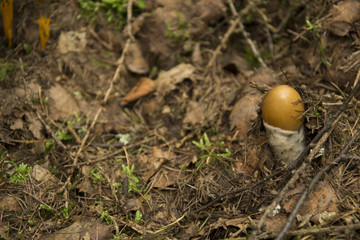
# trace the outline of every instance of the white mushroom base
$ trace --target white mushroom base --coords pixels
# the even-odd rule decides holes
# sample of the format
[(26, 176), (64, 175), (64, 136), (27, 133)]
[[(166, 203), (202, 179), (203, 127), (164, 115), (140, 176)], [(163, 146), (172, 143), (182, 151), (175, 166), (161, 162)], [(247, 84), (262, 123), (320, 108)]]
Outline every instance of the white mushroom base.
[(272, 126), (263, 121), (263, 123), (266, 129), (269, 142), (273, 152), (277, 159), (283, 162), (287, 165), (289, 165), (293, 163), (305, 148), (304, 137), (305, 137), (304, 130), (304, 125), (299, 130), (295, 131), (284, 130), (280, 128)]

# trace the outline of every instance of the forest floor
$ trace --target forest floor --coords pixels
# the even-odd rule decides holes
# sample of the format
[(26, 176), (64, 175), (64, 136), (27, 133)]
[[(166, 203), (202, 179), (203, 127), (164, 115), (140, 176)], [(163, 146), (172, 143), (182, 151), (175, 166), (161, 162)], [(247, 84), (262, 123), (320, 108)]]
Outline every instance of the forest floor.
[[(14, 0), (11, 47), (4, 33), (2, 21), (0, 26), (0, 239), (276, 239), (359, 239), (360, 231), (360, 152), (358, 135), (360, 112), (359, 90), (360, 58), (360, 2), (355, 0), (335, 1), (315, 1), (297, 0), (287, 1), (185, 0), (119, 1), (64, 0), (56, 1)], [(261, 103), (268, 90), (279, 84), (291, 85), (300, 93), (306, 106), (305, 125), (307, 147), (294, 166), (289, 167), (276, 160), (269, 146), (261, 115)], [(42, 28), (49, 31), (49, 38), (41, 49), (39, 22), (40, 16), (51, 21)], [(2, 15), (9, 13), (2, 9)]]

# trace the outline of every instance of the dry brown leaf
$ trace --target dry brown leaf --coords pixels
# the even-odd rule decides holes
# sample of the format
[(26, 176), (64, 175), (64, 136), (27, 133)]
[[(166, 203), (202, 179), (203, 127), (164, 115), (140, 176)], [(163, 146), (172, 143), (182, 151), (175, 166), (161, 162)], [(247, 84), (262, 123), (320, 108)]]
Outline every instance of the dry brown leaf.
[(20, 211), (22, 210), (16, 198), (12, 196), (6, 196), (1, 198), (0, 199), (0, 210), (1, 212), (6, 211)]
[(58, 49), (61, 54), (64, 54), (70, 52), (81, 52), (85, 50), (86, 48), (87, 43), (86, 32), (68, 31), (70, 32), (61, 32), (58, 42)]
[[(160, 159), (171, 160), (175, 158), (176, 156), (173, 152), (169, 151), (164, 152), (164, 151), (157, 147), (154, 147), (153, 150), (153, 157), (157, 158), (155, 159)], [(159, 167), (158, 165), (157, 167)]]
[[(330, 185), (326, 181), (322, 181), (318, 183), (318, 184), (305, 202), (303, 206), (300, 210), (298, 215), (298, 219), (304, 223), (310, 220), (316, 224), (320, 224), (330, 220), (340, 212), (337, 205), (338, 199), (334, 191)], [(290, 213), (293, 209), (299, 198), (302, 192), (305, 188), (304, 184), (300, 184), (295, 188), (288, 192), (286, 196), (290, 200), (284, 204), (283, 208), (286, 212)]]
[(158, 189), (163, 189), (167, 187), (167, 186), (174, 185), (177, 181), (177, 179), (184, 177), (184, 173), (180, 171), (167, 169), (161, 169), (154, 177), (152, 180), (153, 182), (153, 187), (160, 188)]
[(149, 72), (149, 68), (150, 68), (148, 63), (144, 57), (141, 50), (140, 46), (137, 42), (133, 42), (131, 43), (130, 43), (128, 51), (125, 58), (125, 63), (128, 69), (132, 72), (139, 74), (145, 74)]
[(252, 93), (244, 96), (236, 103), (230, 115), (230, 125), (233, 130), (236, 126), (236, 130), (238, 133), (238, 137), (240, 141), (244, 140), (248, 132), (253, 126), (254, 123), (258, 116), (258, 113), (260, 109), (260, 104), (262, 100), (262, 94), (258, 91), (254, 89)]
[(183, 63), (176, 66), (168, 71), (165, 71), (161, 72), (156, 80), (156, 87), (157, 95), (162, 96), (164, 96), (171, 91), (175, 89), (176, 89), (176, 84), (177, 84), (188, 78), (192, 78), (196, 68), (193, 65), (189, 64), (185, 64)]
[(104, 240), (109, 239), (113, 236), (111, 232), (111, 226), (100, 223), (91, 219), (84, 218), (77, 221), (68, 227), (62, 229), (53, 233), (47, 235), (39, 239), (42, 240), (64, 240), (62, 239), (73, 240), (83, 239), (86, 240)]
[(223, 0), (201, 0), (196, 3), (196, 7), (195, 8), (197, 12), (197, 14), (195, 14), (206, 23), (213, 23), (217, 21), (219, 19), (225, 16), (226, 11), (226, 7)]
[(42, 137), (41, 131), (43, 127), (41, 122), (35, 117), (33, 113), (27, 112), (25, 113), (27, 124), (28, 122), (29, 127), (28, 127), (31, 132), (32, 132), (33, 136), (37, 139), (41, 139)]
[(138, 99), (150, 93), (155, 90), (155, 85), (154, 81), (148, 78), (144, 77), (143, 76), (140, 80), (131, 90), (123, 99), (121, 102), (121, 105), (125, 105)]
[(50, 110), (50, 117), (54, 120), (60, 120), (62, 121), (75, 112), (79, 112), (79, 108), (78, 103), (73, 96), (66, 91), (61, 85), (57, 84), (56, 84), (50, 88), (47, 92), (48, 97), (52, 100), (49, 103), (51, 107)]
[(205, 111), (205, 104), (193, 101), (190, 101), (187, 106), (187, 109), (186, 114), (183, 120), (183, 123), (187, 124), (188, 123), (192, 125), (199, 124), (203, 125), (205, 120), (204, 109)]
[(61, 184), (60, 180), (53, 175), (49, 170), (39, 165), (35, 165), (31, 174), (31, 176), (37, 181), (41, 183), (39, 184), (44, 184), (43, 187), (47, 187), (46, 188), (58, 186), (60, 184)]
[(8, 238), (8, 234), (7, 233), (10, 228), (8, 227), (6, 223), (2, 222), (0, 222), (0, 237), (4, 239), (7, 239)]
[(10, 128), (13, 130), (22, 130), (24, 125), (24, 123), (22, 119), (17, 119), (11, 124)]
[(333, 17), (327, 22), (326, 27), (329, 30), (336, 35), (340, 36), (344, 36), (348, 34), (351, 28), (353, 23), (360, 18), (360, 2), (356, 0), (348, 0), (350, 1), (345, 1), (339, 2), (339, 4), (338, 5), (334, 5), (332, 9), (332, 15)]

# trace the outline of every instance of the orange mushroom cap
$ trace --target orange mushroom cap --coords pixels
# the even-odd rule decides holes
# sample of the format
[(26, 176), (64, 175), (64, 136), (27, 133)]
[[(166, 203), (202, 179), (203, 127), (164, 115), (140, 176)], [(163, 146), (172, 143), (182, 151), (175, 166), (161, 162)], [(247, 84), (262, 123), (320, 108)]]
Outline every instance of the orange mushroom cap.
[(304, 119), (303, 114), (305, 110), (303, 102), (301, 97), (297, 91), (293, 88), (287, 85), (279, 85), (274, 88), (268, 93), (263, 102), (262, 107), (262, 115), (264, 122), (272, 126), (280, 128), (284, 130), (296, 131), (302, 126)]

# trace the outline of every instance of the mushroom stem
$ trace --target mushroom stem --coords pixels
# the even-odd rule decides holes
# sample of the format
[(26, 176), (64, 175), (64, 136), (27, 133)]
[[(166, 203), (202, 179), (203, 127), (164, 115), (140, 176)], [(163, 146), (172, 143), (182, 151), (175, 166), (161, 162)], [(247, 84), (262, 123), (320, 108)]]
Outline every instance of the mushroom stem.
[(284, 130), (280, 128), (272, 126), (263, 121), (263, 123), (266, 129), (269, 141), (269, 143), (276, 158), (280, 160), (286, 164), (286, 165), (290, 165), (294, 162), (304, 149), (305, 147), (304, 138), (305, 136), (303, 124), (297, 131)]

